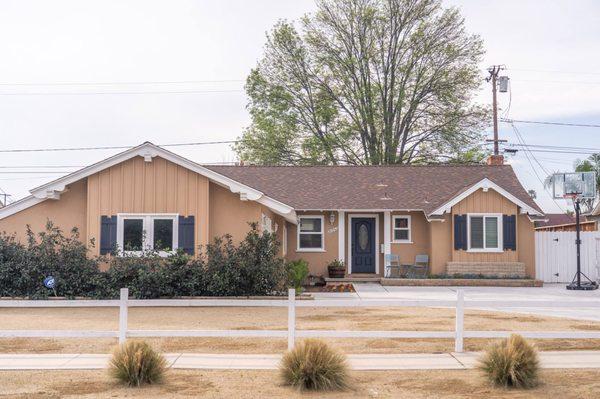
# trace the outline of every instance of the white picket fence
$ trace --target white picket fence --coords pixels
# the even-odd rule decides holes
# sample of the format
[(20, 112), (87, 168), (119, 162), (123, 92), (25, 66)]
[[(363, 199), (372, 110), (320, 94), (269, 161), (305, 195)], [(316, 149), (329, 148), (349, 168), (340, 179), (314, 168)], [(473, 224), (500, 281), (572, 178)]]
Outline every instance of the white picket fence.
[[(0, 338), (117, 338), (121, 344), (129, 337), (221, 337), (287, 338), (288, 349), (293, 348), (296, 338), (316, 337), (323, 338), (434, 338), (455, 339), (455, 352), (463, 352), (464, 338), (504, 338), (513, 333), (518, 333), (527, 338), (546, 339), (600, 339), (600, 331), (464, 331), (464, 309), (469, 308), (485, 309), (497, 306), (508, 308), (600, 308), (600, 301), (580, 301), (574, 302), (541, 300), (543, 301), (464, 300), (464, 291), (458, 289), (456, 299), (452, 300), (327, 299), (321, 300), (296, 300), (295, 291), (291, 288), (288, 293), (288, 299), (257, 299), (253, 300), (223, 299), (171, 299), (137, 300), (128, 298), (128, 288), (122, 288), (118, 300), (0, 300), (0, 308), (12, 308), (119, 307), (119, 331), (61, 330), (0, 330)], [(288, 325), (286, 330), (133, 330), (128, 328), (128, 309), (132, 307), (286, 307), (288, 311)], [(347, 308), (438, 307), (455, 309), (455, 329), (451, 331), (370, 331), (344, 330), (297, 330), (296, 325), (296, 308), (310, 308), (342, 307)]]
[[(540, 231), (535, 233), (536, 278), (549, 283), (567, 283), (571, 282), (576, 271), (576, 233), (568, 231), (562, 232), (552, 232)], [(596, 231), (590, 232), (581, 232), (581, 270), (585, 274), (592, 280), (597, 281), (599, 277), (600, 257), (600, 232)]]

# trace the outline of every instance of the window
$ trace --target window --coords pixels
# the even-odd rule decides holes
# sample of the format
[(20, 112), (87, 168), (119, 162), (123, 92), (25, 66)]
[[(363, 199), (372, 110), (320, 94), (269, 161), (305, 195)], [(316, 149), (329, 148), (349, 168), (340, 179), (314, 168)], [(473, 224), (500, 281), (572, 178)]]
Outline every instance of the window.
[(411, 216), (393, 216), (393, 242), (400, 243), (411, 243)]
[(298, 228), (298, 251), (323, 251), (324, 249), (323, 231), (324, 220), (323, 216), (300, 216)]
[(501, 243), (502, 235), (501, 227), (502, 225), (502, 215), (490, 214), (470, 214), (468, 217), (468, 226), (469, 250), (476, 252), (500, 252), (502, 247)]
[(141, 254), (145, 251), (156, 251), (162, 256), (166, 256), (174, 250), (178, 248), (178, 215), (168, 214), (118, 214), (117, 231), (117, 245), (125, 254)]

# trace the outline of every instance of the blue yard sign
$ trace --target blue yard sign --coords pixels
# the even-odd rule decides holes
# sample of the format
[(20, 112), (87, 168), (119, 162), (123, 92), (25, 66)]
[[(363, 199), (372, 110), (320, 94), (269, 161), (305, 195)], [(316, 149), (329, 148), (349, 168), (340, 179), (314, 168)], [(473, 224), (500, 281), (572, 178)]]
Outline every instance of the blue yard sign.
[(49, 276), (44, 279), (43, 283), (46, 288), (53, 289), (55, 288), (55, 284), (56, 284), (55, 280), (53, 276)]

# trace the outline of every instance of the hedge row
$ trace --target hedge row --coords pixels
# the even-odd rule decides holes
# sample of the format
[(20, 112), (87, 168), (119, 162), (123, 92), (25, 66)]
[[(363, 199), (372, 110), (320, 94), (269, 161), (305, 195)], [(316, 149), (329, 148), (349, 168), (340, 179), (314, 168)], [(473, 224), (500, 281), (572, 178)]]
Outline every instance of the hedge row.
[[(76, 228), (66, 235), (49, 221), (45, 231), (35, 235), (28, 227), (26, 244), (20, 242), (13, 236), (0, 232), (0, 297), (15, 297), (44, 298), (55, 295), (67, 297), (118, 298), (120, 288), (128, 287), (133, 298), (148, 298), (190, 296), (226, 296), (271, 295), (280, 293), (286, 288), (288, 272), (284, 260), (277, 256), (278, 244), (273, 234), (259, 232), (254, 224), (240, 245), (234, 245), (230, 236), (218, 238), (208, 245), (202, 256), (192, 258), (181, 252), (164, 259), (151, 251), (140, 256), (91, 257)], [(56, 283), (55, 289), (51, 290), (42, 285), (46, 276), (53, 276)], [(109, 269), (101, 272), (99, 264), (109, 262)]]

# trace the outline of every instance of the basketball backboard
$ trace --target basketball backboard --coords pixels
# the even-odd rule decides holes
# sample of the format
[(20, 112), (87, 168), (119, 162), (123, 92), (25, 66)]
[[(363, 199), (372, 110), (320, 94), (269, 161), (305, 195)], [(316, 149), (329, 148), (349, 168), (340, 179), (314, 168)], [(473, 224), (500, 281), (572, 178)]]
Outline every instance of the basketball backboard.
[(553, 198), (570, 198), (577, 197), (581, 199), (592, 199), (596, 197), (596, 172), (571, 172), (567, 173), (554, 173), (551, 178)]

